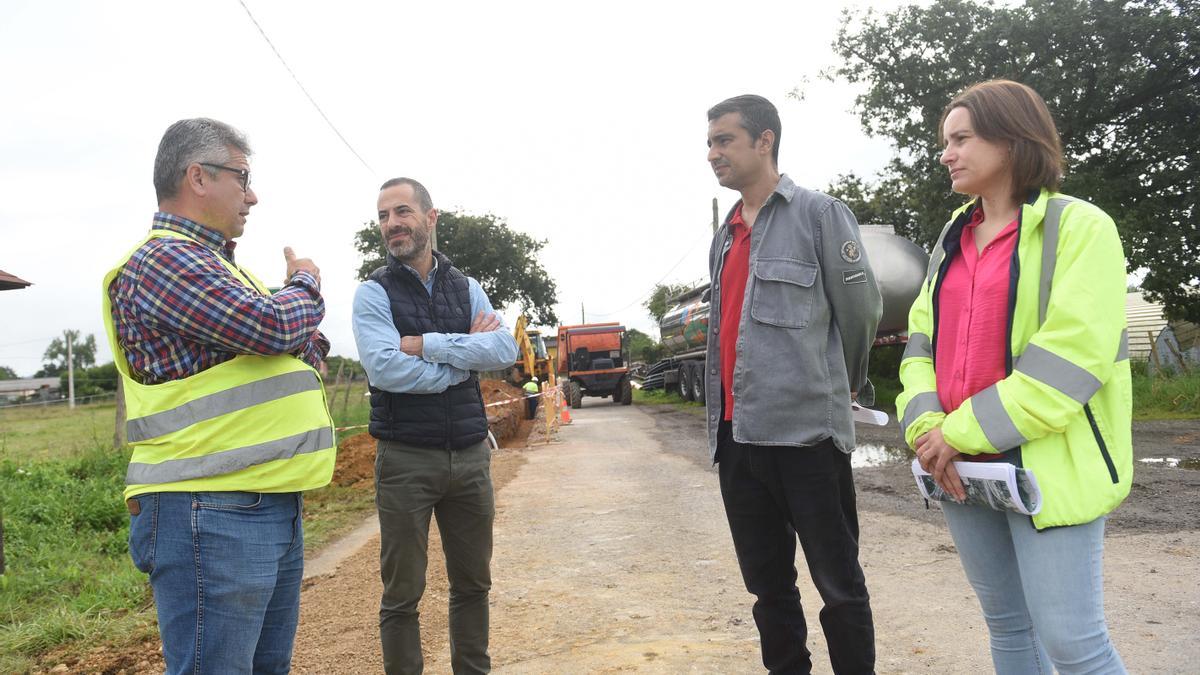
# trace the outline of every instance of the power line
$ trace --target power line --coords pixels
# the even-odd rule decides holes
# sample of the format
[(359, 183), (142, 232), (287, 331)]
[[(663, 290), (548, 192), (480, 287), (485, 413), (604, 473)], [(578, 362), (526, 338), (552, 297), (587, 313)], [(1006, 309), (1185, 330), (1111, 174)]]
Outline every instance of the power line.
[(271, 41), (261, 26), (257, 21), (243, 0), (237, 0), (264, 40), (274, 53), (305, 96), (339, 139), (367, 170), (373, 174), (376, 173), (351, 145), (321, 108), (303, 85)]
[(667, 271), (651, 288), (620, 309), (608, 312), (598, 312), (592, 311), (588, 313), (597, 316), (610, 316), (616, 314), (625, 310), (652, 294), (655, 288), (673, 272), (694, 250), (697, 244), (704, 240), (697, 238), (689, 249)]
[(53, 336), (55, 337), (33, 339), (17, 342), (2, 344), (0, 344), (0, 348), (5, 348), (13, 346), (29, 344), (39, 342), (48, 342), (62, 336)]

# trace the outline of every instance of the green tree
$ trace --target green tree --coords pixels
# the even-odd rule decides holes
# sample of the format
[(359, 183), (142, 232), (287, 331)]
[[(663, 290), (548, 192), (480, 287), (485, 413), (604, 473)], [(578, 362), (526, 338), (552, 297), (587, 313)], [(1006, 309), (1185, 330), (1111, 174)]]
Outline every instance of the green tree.
[[(515, 304), (538, 323), (544, 325), (558, 325), (558, 320), (553, 308), (557, 302), (556, 285), (542, 266), (537, 254), (546, 244), (546, 240), (536, 240), (526, 234), (512, 230), (504, 220), (491, 214), (475, 216), (442, 210), (438, 215), (436, 230), (437, 249), (453, 261), (454, 265), (478, 281), (496, 309)], [(386, 250), (378, 225), (372, 220), (356, 233), (355, 247), (363, 261), (356, 274), (359, 280), (365, 280), (371, 272), (385, 263)]]
[(15, 379), (19, 377), (13, 369), (7, 366), (0, 366), (0, 380)]
[(365, 372), (360, 362), (347, 356), (328, 356), (325, 361), (328, 371), (327, 381), (331, 383), (336, 376), (340, 368), (342, 371), (343, 378), (349, 378), (352, 373), (358, 378), (362, 378)]
[[(116, 391), (118, 374), (114, 362), (109, 362), (101, 365), (87, 368), (77, 368), (74, 374), (75, 380), (75, 394), (79, 397), (89, 396)], [(59, 373), (61, 391), (66, 392), (68, 388), (68, 373), (64, 370)]]
[[(1043, 96), (1057, 121), (1067, 163), (1064, 191), (1099, 205), (1116, 220), (1131, 268), (1147, 270), (1142, 286), (1148, 296), (1165, 304), (1169, 316), (1200, 323), (1200, 233), (1196, 198), (1200, 191), (1200, 0), (1029, 0), (1016, 7), (965, 0), (938, 0), (927, 6), (906, 6), (887, 13), (847, 12), (833, 46), (844, 62), (826, 75), (866, 86), (856, 103), (865, 131), (892, 139), (898, 151), (875, 185), (860, 184), (858, 207), (928, 247), (962, 197), (951, 193), (946, 169), (938, 164), (937, 125), (944, 107), (955, 94), (976, 81), (1003, 77), (1029, 84)], [(844, 177), (832, 189), (854, 190), (854, 181)]]
[(670, 299), (692, 288), (689, 284), (666, 284), (658, 283), (654, 288), (649, 297), (642, 303), (648, 313), (656, 322), (660, 322), (670, 307)]
[(663, 350), (662, 346), (649, 335), (632, 328), (626, 330), (625, 336), (629, 349), (631, 361), (641, 361), (647, 363), (653, 363), (662, 358)]
[(45, 362), (36, 377), (52, 377), (67, 372), (67, 339), (72, 341), (72, 358), (76, 371), (81, 370), (95, 363), (96, 343), (94, 335), (89, 334), (85, 339), (80, 340), (80, 331), (67, 329), (60, 338), (54, 338), (43, 354), (43, 358)]

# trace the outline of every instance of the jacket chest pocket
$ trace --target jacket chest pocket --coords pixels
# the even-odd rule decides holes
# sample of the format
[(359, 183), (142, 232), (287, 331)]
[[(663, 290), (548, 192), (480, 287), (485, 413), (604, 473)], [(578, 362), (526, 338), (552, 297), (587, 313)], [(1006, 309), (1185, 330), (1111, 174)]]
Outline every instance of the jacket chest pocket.
[(812, 309), (814, 286), (818, 269), (817, 264), (789, 258), (759, 258), (755, 264), (750, 316), (760, 323), (787, 328), (802, 328), (808, 325)]

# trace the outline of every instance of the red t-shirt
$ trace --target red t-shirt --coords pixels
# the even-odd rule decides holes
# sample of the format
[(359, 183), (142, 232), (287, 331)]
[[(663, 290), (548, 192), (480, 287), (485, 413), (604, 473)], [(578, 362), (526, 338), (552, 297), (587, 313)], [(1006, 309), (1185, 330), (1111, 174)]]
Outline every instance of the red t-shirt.
[[(1002, 230), (979, 252), (975, 242), (976, 231), (984, 216), (980, 207), (963, 230), (960, 239), (960, 253), (952, 259), (941, 286), (938, 303), (936, 388), (941, 406), (947, 414), (958, 408), (965, 400), (1006, 377), (1005, 364), (1011, 259), (1017, 240), (1018, 221), (1013, 221)], [(994, 455), (983, 455), (983, 459), (992, 459)]]
[(720, 303), (721, 315), (718, 330), (721, 336), (720, 347), (721, 380), (724, 399), (724, 420), (732, 421), (734, 404), (733, 393), (733, 375), (737, 354), (736, 349), (745, 292), (748, 278), (751, 228), (743, 221), (740, 204), (730, 220), (732, 243), (726, 255), (720, 277)]

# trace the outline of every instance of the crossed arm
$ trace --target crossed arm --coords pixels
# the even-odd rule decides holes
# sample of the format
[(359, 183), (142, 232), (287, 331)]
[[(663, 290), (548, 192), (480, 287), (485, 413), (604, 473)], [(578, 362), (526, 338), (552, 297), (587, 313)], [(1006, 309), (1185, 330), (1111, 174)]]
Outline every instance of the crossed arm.
[(517, 350), (515, 340), (506, 329), (477, 283), (471, 280), (471, 302), (474, 319), (469, 333), (426, 333), (422, 335), (401, 336), (394, 325), (385, 289), (372, 281), (359, 286), (354, 298), (353, 327), (360, 358), (373, 386), (390, 392), (423, 394), (438, 393), (467, 379), (471, 370), (496, 370), (510, 365), (516, 360)]

